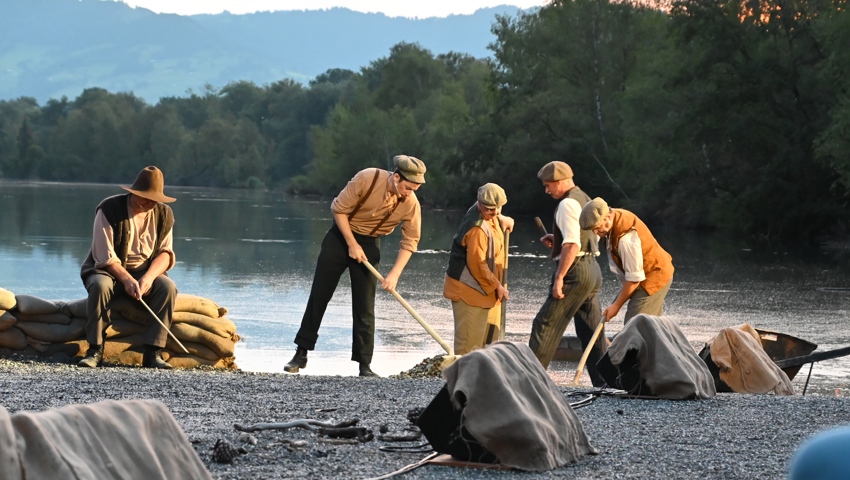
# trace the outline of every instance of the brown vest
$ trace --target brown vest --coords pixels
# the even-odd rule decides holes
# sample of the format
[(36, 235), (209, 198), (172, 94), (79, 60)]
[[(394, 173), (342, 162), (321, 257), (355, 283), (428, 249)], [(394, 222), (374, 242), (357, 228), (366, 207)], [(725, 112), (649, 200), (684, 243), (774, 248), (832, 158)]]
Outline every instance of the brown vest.
[(614, 213), (612, 228), (608, 235), (608, 241), (610, 245), (609, 253), (618, 267), (622, 270), (623, 266), (622, 260), (617, 252), (620, 238), (632, 230), (636, 231), (641, 242), (643, 261), (643, 266), (646, 279), (639, 284), (650, 296), (658, 291), (672, 279), (674, 271), (671, 255), (663, 249), (643, 222), (635, 215), (627, 210), (619, 209), (611, 209)]

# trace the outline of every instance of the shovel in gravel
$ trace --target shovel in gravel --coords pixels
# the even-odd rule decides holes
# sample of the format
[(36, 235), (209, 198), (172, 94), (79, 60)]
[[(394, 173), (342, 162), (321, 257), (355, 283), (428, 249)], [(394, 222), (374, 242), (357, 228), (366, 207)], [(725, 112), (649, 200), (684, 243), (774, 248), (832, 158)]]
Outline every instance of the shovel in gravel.
[[(393, 289), (390, 292), (413, 317), (439, 344), (448, 354), (444, 356), (444, 360), (441, 369), (445, 368), (455, 361), (460, 356), (454, 354), (453, 347), (446, 343), (440, 336), (413, 308), (407, 301), (403, 299), (399, 293)], [(383, 282), (385, 278), (366, 260), (361, 261), (372, 273), (379, 280)]]

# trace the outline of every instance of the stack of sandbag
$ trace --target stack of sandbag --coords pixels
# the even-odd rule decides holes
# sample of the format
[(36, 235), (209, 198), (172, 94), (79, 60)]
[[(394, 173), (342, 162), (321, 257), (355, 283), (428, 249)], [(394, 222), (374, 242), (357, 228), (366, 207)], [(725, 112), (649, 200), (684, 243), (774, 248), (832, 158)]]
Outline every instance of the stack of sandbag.
[[(34, 355), (60, 362), (72, 362), (75, 357), (83, 356), (88, 348), (84, 331), (86, 320), (86, 299), (71, 301), (51, 301), (28, 295), (16, 295), (0, 287), (0, 355)], [(227, 310), (208, 299), (192, 295), (178, 294), (171, 331), (190, 353), (185, 353), (170, 336), (162, 355), (163, 359), (177, 368), (192, 368), (202, 366), (235, 370), (235, 343), (240, 339), (234, 323), (226, 317)], [(141, 364), (143, 348), (141, 336), (148, 322), (157, 322), (140, 303), (126, 297), (118, 297), (109, 304), (111, 323), (106, 332), (104, 347), (104, 361), (133, 365)]]

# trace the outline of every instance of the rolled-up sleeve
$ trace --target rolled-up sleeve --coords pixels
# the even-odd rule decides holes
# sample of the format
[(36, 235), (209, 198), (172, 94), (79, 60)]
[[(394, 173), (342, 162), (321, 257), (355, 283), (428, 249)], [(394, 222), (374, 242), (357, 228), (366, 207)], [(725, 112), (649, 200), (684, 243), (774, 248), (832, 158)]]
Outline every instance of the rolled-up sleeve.
[(401, 232), (402, 230), (402, 238), (400, 242), (400, 248), (406, 250), (416, 253), (421, 236), (421, 206), (417, 200), (410, 216), (403, 221)]
[(113, 230), (106, 218), (102, 210), (98, 210), (94, 221), (91, 251), (92, 249), (92, 256), (95, 262), (95, 268), (101, 269), (110, 264), (121, 263), (115, 252), (113, 242)]
[(566, 244), (570, 243), (580, 245), (580, 232), (579, 217), (582, 209), (578, 201), (572, 198), (566, 198), (559, 203), (555, 217), (555, 221), (563, 236), (562, 244)]
[(642, 245), (639, 237), (636, 231), (633, 230), (622, 236), (618, 245), (618, 252), (623, 264), (625, 279), (632, 282), (641, 282), (646, 279), (643, 264)]
[(165, 253), (169, 255), (169, 264), (165, 271), (170, 270), (174, 267), (176, 261), (176, 257), (173, 248), (173, 229), (169, 229), (167, 233), (164, 236), (161, 244), (160, 253)]

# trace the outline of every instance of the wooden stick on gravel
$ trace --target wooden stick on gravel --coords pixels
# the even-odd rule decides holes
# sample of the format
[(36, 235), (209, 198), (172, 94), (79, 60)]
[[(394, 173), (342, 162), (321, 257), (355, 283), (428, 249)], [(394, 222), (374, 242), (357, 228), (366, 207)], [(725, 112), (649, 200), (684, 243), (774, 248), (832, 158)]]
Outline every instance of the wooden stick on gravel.
[(234, 424), (234, 429), (244, 432), (253, 432), (267, 430), (287, 430), (293, 428), (300, 428), (315, 432), (321, 427), (330, 428), (339, 428), (350, 427), (359, 423), (359, 419), (355, 418), (344, 422), (336, 424), (310, 419), (298, 419), (287, 422), (257, 423), (249, 425)]

